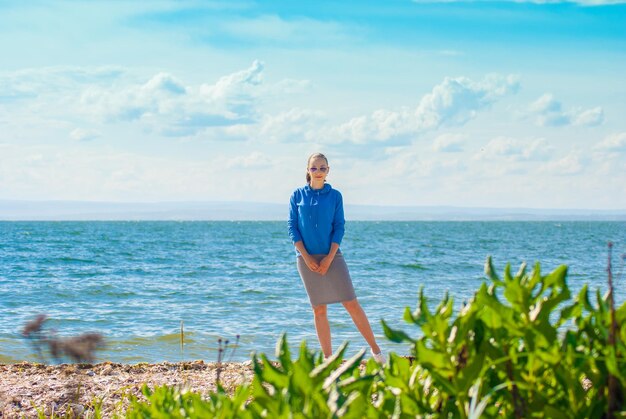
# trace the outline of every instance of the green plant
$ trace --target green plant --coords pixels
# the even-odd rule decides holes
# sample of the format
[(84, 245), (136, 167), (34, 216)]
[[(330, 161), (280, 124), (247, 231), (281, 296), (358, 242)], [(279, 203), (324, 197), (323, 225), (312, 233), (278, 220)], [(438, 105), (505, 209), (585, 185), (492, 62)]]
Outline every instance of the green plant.
[(255, 415), (273, 417), (362, 417), (369, 404), (370, 389), (376, 376), (372, 374), (361, 374), (358, 368), (365, 352), (360, 351), (349, 359), (342, 362), (347, 346), (345, 342), (332, 357), (324, 360), (322, 354), (313, 352), (308, 349), (305, 342), (301, 344), (298, 359), (292, 361), (286, 337), (283, 333), (277, 344), (276, 354), (277, 362), (273, 363), (263, 354), (253, 356), (254, 375), (253, 382), (252, 400), (248, 407)]
[[(625, 339), (626, 333), (623, 320), (626, 316), (626, 304), (616, 311), (619, 338), (614, 346), (608, 343), (610, 320), (608, 296), (602, 297), (597, 293), (597, 306), (591, 305), (586, 285), (572, 303), (566, 279), (567, 268), (563, 265), (546, 275), (541, 274), (540, 265), (536, 264), (532, 272), (527, 274), (525, 263), (514, 276), (507, 264), (501, 280), (496, 274), (489, 257), (484, 268), (491, 285), (483, 284), (470, 302), (453, 318), (452, 300), (446, 296), (434, 311), (430, 311), (424, 293), (420, 291), (417, 309), (412, 312), (407, 308), (404, 319), (421, 330), (422, 336), (414, 339), (402, 331), (393, 330), (383, 321), (385, 334), (394, 342), (410, 342), (416, 361), (412, 374), (420, 378), (421, 385), (399, 391), (396, 397), (402, 404), (402, 410), (416, 406), (415, 411), (468, 418), (478, 406), (477, 400), (488, 398), (489, 404), (482, 404), (482, 415), (492, 417), (498, 416), (525, 417), (535, 415), (569, 418), (598, 416), (607, 410), (609, 376), (614, 375), (618, 381), (619, 391), (622, 396), (626, 385)], [(395, 375), (389, 370), (385, 370), (386, 382)], [(397, 371), (395, 376), (406, 376), (407, 372)]]
[(215, 418), (227, 418), (250, 417), (245, 414), (244, 406), (249, 393), (249, 387), (245, 385), (239, 386), (232, 397), (226, 394), (221, 387), (207, 399), (203, 399), (201, 395), (175, 386), (161, 386), (152, 390), (145, 384), (142, 389), (142, 393), (146, 397), (146, 401), (141, 401), (133, 395), (129, 396), (130, 405), (123, 417), (128, 418), (155, 418), (172, 419), (182, 418), (197, 419), (210, 417)]

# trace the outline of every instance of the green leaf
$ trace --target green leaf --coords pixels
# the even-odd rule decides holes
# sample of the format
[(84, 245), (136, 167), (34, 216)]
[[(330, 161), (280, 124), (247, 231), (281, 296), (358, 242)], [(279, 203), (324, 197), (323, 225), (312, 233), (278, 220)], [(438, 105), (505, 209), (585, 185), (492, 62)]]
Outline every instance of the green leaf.
[(238, 410), (245, 406), (245, 403), (249, 396), (251, 395), (250, 386), (244, 384), (237, 387), (233, 396), (232, 400), (234, 407)]
[(583, 312), (583, 306), (582, 302), (577, 301), (570, 305), (565, 307), (561, 310), (559, 319), (556, 326), (560, 326), (566, 323), (569, 319), (582, 317)]
[(589, 299), (588, 286), (588, 284), (584, 284), (577, 297), (577, 301), (581, 302), (584, 306), (584, 309), (588, 311), (593, 311), (594, 309)]
[(457, 377), (457, 381), (461, 391), (468, 391), (472, 383), (479, 379), (480, 375), (485, 364), (485, 360), (486, 354), (483, 352), (474, 354), (469, 358), (465, 367), (461, 369)]
[(416, 324), (420, 325), (420, 326), (424, 324), (430, 320), (432, 316), (428, 307), (427, 300), (424, 294), (424, 288), (422, 285), (420, 288), (418, 304), (415, 312), (413, 316), (416, 320)]
[(609, 373), (616, 377), (624, 386), (626, 384), (626, 380), (620, 369), (618, 361), (616, 356), (616, 352), (614, 348), (608, 345), (606, 353), (606, 366)]
[(434, 381), (444, 390), (451, 395), (457, 395), (457, 389), (453, 385), (450, 380), (437, 372), (436, 369), (428, 368), (430, 374)]
[(384, 320), (380, 320), (386, 337), (393, 342), (400, 343), (406, 341), (415, 342), (415, 340), (408, 336), (405, 332), (391, 329)]
[(146, 398), (150, 398), (152, 396), (153, 392), (148, 386), (148, 385), (144, 383), (142, 387), (142, 392), (143, 394)]
[(556, 340), (557, 336), (557, 332), (556, 328), (552, 326), (547, 318), (544, 318), (540, 323), (535, 326), (535, 330), (539, 332), (545, 339), (548, 345), (552, 345)]
[[(522, 280), (526, 281), (525, 276), (527, 264), (524, 261), (520, 266), (517, 273), (515, 274), (515, 278), (518, 282), (522, 282)], [(529, 288), (532, 289), (532, 287)]]
[(314, 355), (308, 348), (305, 340), (302, 340), (300, 347), (299, 356), (297, 362), (300, 366), (307, 370), (312, 370), (314, 367)]
[(357, 392), (351, 392), (348, 396), (343, 402), (341, 406), (335, 413), (337, 417), (341, 417), (346, 416), (347, 413), (350, 412), (351, 416), (356, 417), (361, 417), (364, 410), (363, 408), (364, 404), (363, 403), (359, 403), (356, 401), (363, 401), (363, 395)]
[(494, 269), (491, 256), (488, 256), (485, 263), (484, 271), (486, 276), (494, 283), (501, 283), (501, 282)]
[(405, 321), (406, 322), (410, 324), (418, 324), (417, 320), (413, 315), (413, 314), (410, 309), (410, 307), (405, 307), (403, 318)]
[(289, 377), (282, 371), (271, 363), (263, 353), (260, 356), (263, 366), (261, 377), (263, 381), (268, 383), (274, 386), (278, 390), (288, 387), (289, 381)]
[(447, 371), (451, 371), (452, 366), (452, 362), (449, 355), (444, 352), (428, 348), (423, 341), (418, 341), (415, 345), (416, 357), (421, 365), (430, 370)]
[(313, 368), (308, 368), (308, 365), (299, 363), (294, 364), (291, 378), (293, 386), (299, 392), (304, 394), (308, 391), (315, 387), (309, 375), (312, 369)]
[(544, 283), (547, 288), (557, 287), (561, 288), (565, 287), (565, 280), (567, 272), (567, 266), (561, 265), (552, 272), (542, 279)]
[(363, 376), (355, 377), (350, 377), (345, 379), (338, 382), (338, 387), (346, 393), (356, 392), (366, 394), (368, 393), (371, 387), (373, 382), (377, 377), (377, 375), (367, 375)]
[(276, 356), (279, 360), (282, 367), (283, 371), (288, 372), (290, 371), (292, 366), (292, 362), (288, 344), (287, 337), (286, 333), (282, 333), (277, 343), (276, 348)]
[(501, 314), (497, 311), (488, 306), (483, 308), (480, 318), (488, 328), (495, 329), (500, 329), (503, 324), (503, 320)]
[(321, 364), (314, 368), (309, 375), (312, 378), (321, 378), (325, 379), (331, 372), (341, 364), (341, 360), (343, 359), (343, 355), (347, 349), (348, 343), (344, 341), (340, 346), (336, 352), (328, 358)]
[(545, 417), (559, 419), (569, 419), (572, 417), (567, 414), (562, 411), (564, 410), (552, 406), (546, 405), (544, 408)]
[(514, 279), (511, 274), (511, 267), (510, 263), (508, 263), (505, 265), (504, 272), (504, 277), (503, 279), (505, 283), (511, 282), (515, 280)]
[(342, 375), (347, 373), (351, 371), (359, 365), (365, 353), (365, 349), (361, 349), (359, 352), (349, 359), (347, 360), (338, 368), (331, 374), (327, 377), (323, 384), (322, 388), (327, 391), (331, 384), (339, 380)]
[(536, 262), (531, 273), (531, 278), (528, 284), (528, 288), (533, 291), (537, 284), (541, 284), (540, 288), (534, 297), (537, 297), (543, 293), (544, 286), (542, 282), (541, 269), (540, 263)]
[(473, 329), (474, 333), (474, 344), (476, 351), (479, 351), (480, 349), (485, 336), (486, 331), (485, 328), (485, 323), (479, 318), (475, 320)]
[(436, 319), (449, 319), (453, 312), (453, 299), (449, 297), (447, 290), (444, 297), (444, 298), (437, 308), (436, 311), (437, 314)]

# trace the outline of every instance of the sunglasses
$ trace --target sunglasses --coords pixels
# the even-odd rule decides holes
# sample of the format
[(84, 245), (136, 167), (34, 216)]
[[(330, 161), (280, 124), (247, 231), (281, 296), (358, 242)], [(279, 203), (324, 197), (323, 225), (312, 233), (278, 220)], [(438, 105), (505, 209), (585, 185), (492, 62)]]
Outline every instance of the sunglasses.
[(326, 173), (328, 171), (328, 167), (323, 166), (319, 168), (314, 167), (310, 167), (308, 170), (312, 173), (313, 173), (319, 170), (322, 173)]

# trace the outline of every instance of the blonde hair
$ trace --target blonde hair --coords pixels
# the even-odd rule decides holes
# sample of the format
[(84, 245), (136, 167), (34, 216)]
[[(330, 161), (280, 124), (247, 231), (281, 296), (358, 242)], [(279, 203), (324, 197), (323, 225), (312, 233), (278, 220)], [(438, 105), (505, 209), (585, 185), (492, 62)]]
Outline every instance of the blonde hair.
[(327, 166), (328, 164), (328, 160), (324, 154), (320, 153), (315, 153), (310, 156), (309, 157), (307, 161), (307, 167), (306, 178), (307, 184), (310, 184), (311, 178), (311, 177), (308, 171), (308, 167), (312, 159), (323, 158), (326, 162)]

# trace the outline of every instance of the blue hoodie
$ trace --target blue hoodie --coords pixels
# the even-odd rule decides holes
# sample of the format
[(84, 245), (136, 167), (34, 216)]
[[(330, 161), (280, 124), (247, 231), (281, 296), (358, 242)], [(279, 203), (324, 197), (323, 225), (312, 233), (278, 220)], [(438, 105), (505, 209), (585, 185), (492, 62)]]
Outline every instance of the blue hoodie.
[(299, 241), (303, 241), (304, 246), (309, 254), (328, 254), (332, 243), (340, 244), (344, 234), (344, 227), (345, 221), (344, 216), (342, 195), (339, 191), (332, 188), (329, 184), (325, 184), (323, 188), (316, 190), (307, 185), (295, 190), (290, 199), (290, 207), (288, 225), (289, 235), (294, 244)]

